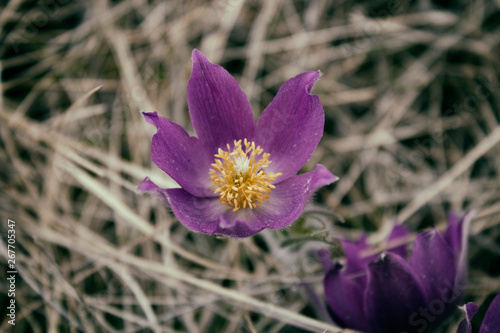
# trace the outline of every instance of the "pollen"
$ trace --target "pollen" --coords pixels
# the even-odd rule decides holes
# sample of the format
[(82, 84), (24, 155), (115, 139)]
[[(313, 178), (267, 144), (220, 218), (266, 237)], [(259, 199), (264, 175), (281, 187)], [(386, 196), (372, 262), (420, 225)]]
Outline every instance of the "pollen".
[(218, 153), (214, 155), (216, 159), (209, 172), (211, 184), (214, 189), (211, 191), (220, 195), (219, 201), (224, 204), (227, 208), (236, 211), (242, 208), (255, 208), (266, 199), (270, 197), (271, 190), (275, 188), (272, 182), (283, 173), (267, 173), (265, 170), (271, 162), (269, 159), (270, 154), (264, 152), (260, 146), (256, 146), (254, 142), (250, 142), (245, 139), (242, 144), (242, 140), (234, 141), (234, 146), (231, 150), (230, 144), (227, 144), (227, 152), (219, 148)]

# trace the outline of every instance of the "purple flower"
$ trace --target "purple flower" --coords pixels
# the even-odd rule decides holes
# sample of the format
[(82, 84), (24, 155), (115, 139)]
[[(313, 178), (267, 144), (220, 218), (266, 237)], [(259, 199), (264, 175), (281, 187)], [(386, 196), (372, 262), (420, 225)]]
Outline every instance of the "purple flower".
[(277, 229), (287, 226), (299, 217), (305, 204), (319, 187), (329, 184), (338, 179), (323, 166), (318, 164), (315, 171), (296, 175), (310, 157), (322, 137), (324, 122), (324, 112), (318, 96), (309, 94), (321, 72), (305, 72), (287, 81), (264, 111), (256, 124), (248, 99), (234, 78), (221, 66), (210, 63), (200, 51), (193, 50), (193, 70), (187, 88), (187, 95), (190, 118), (198, 137), (190, 137), (182, 127), (154, 113), (143, 113), (147, 122), (157, 127), (157, 132), (152, 138), (151, 160), (179, 184), (181, 188), (161, 189), (146, 177), (139, 189), (156, 193), (172, 210), (181, 223), (195, 231), (211, 234), (220, 234), (236, 237), (248, 237), (266, 228)]
[(378, 255), (371, 251), (364, 235), (358, 242), (342, 241), (346, 259), (345, 270), (340, 263), (330, 264), (323, 281), (326, 299), (331, 311), (332, 318), (341, 326), (366, 332), (375, 333), (425, 332), (438, 324), (455, 309), (462, 296), (466, 280), (466, 262), (468, 227), (471, 217), (470, 213), (460, 218), (456, 215), (449, 215), (449, 225), (443, 235), (435, 230), (419, 233), (415, 240), (411, 257), (409, 258), (404, 242), (411, 235), (404, 226), (396, 226), (389, 237), (388, 250)]
[[(486, 313), (480, 328), (479, 333), (489, 333), (498, 332), (500, 328), (500, 292), (493, 300), (488, 309)], [(456, 333), (472, 333), (471, 319), (478, 311), (478, 307), (473, 303), (467, 303), (463, 308), (463, 309), (467, 317), (460, 323)]]

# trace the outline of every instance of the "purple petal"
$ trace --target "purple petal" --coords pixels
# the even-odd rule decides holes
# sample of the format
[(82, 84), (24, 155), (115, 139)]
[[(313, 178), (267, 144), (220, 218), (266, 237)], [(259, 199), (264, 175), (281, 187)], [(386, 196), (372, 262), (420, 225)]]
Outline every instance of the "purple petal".
[(429, 327), (433, 327), (438, 324), (456, 309), (456, 305), (461, 299), (465, 290), (465, 286), (460, 285), (456, 285), (456, 279), (457, 265), (451, 249), (440, 233), (433, 229), (432, 231), (419, 233), (415, 241), (412, 255), (409, 262), (421, 283), (424, 288), (427, 299), (427, 305), (423, 311), (427, 311), (433, 319), (428, 321)]
[(138, 186), (138, 190), (146, 192), (150, 192), (154, 194), (160, 198), (165, 205), (170, 206), (165, 190), (160, 188), (149, 179), (149, 177), (146, 177), (142, 183)]
[(330, 252), (324, 248), (321, 248), (315, 252), (315, 256), (322, 265), (325, 272), (330, 270), (332, 267), (332, 261), (330, 257)]
[(210, 164), (215, 161), (205, 150), (198, 139), (194, 137), (190, 137), (182, 127), (165, 118), (158, 116), (156, 112), (151, 113), (143, 113), (147, 122), (156, 126), (158, 130), (152, 139), (151, 152), (151, 158), (153, 162), (173, 179), (185, 190), (194, 195), (215, 197), (210, 188), (209, 172)]
[(367, 323), (363, 307), (363, 290), (354, 282), (345, 276), (341, 270), (341, 265), (337, 264), (331, 268), (325, 276), (323, 281), (326, 300), (330, 308), (334, 318), (340, 325), (353, 329), (364, 331), (369, 331), (369, 327)]
[[(378, 255), (370, 255), (368, 256), (364, 253), (368, 251), (372, 248), (366, 243), (366, 235), (363, 235), (357, 242), (353, 242), (341, 239), (346, 259), (346, 273), (358, 283), (363, 289), (366, 285), (366, 272), (369, 263), (375, 259)], [(411, 234), (406, 227), (401, 225), (395, 225), (388, 239), (390, 245), (394, 242), (396, 242)], [(405, 258), (406, 256), (406, 245), (401, 245), (389, 249), (388, 252), (397, 254)]]
[(272, 190), (269, 197), (258, 207), (254, 211), (256, 217), (265, 224), (267, 228), (276, 229), (285, 227), (296, 220), (300, 215), (306, 203), (318, 188), (332, 183), (338, 179), (323, 166), (318, 164), (315, 171), (305, 173), (288, 179), (283, 182), (276, 184), (276, 188)]
[(458, 214), (454, 213), (448, 213), (448, 226), (443, 236), (451, 248), (455, 256), (458, 253), (462, 246), (461, 241), (462, 243), (462, 227), (460, 222), (462, 218)]
[(366, 242), (367, 236), (363, 235), (357, 242), (354, 242), (343, 239), (340, 240), (342, 244), (343, 249), (346, 260), (346, 267), (345, 271), (346, 275), (359, 285), (363, 290), (366, 286), (367, 278), (367, 270), (368, 264), (376, 258), (376, 255), (364, 256), (363, 252), (370, 250), (370, 246)]
[(225, 69), (218, 65), (210, 63), (200, 51), (194, 49), (192, 54), (193, 64), (193, 70), (187, 88), (187, 97), (190, 116), (194, 128), (200, 140), (205, 143), (211, 154), (217, 153), (217, 148), (223, 148), (237, 140), (246, 138), (250, 140), (254, 136), (255, 123), (249, 101), (236, 80)]
[(308, 160), (322, 137), (324, 125), (324, 112), (318, 96), (310, 94), (311, 88), (320, 75), (320, 72), (305, 72), (287, 81), (280, 89), (272, 101), (264, 111), (258, 121), (255, 136), (255, 142), (263, 148), (265, 152), (270, 154), (271, 163), (267, 171), (275, 173), (280, 172), (284, 174), (276, 180), (280, 182), (296, 174)]
[(261, 205), (255, 209), (244, 208), (234, 212), (230, 210), (216, 198), (194, 196), (182, 189), (160, 189), (147, 178), (140, 186), (140, 189), (154, 191), (165, 203), (171, 207), (175, 215), (183, 225), (195, 231), (210, 234), (219, 234), (234, 237), (249, 237), (266, 228), (282, 228), (293, 222), (300, 214), (305, 203), (317, 188), (330, 183), (336, 179), (324, 166), (318, 165), (316, 170), (297, 176), (277, 185), (270, 194), (270, 198), (266, 199)]
[(460, 251), (462, 247), (464, 226), (463, 227), (464, 217), (466, 216), (461, 216), (455, 213), (448, 213), (448, 226), (444, 234), (444, 238), (451, 248), (456, 257)]
[(467, 264), (468, 240), (470, 225), (471, 221), (475, 214), (475, 211), (470, 211), (460, 218), (457, 214), (449, 214), (448, 221), (449, 225), (444, 234), (444, 238), (451, 248), (453, 253), (455, 256), (457, 264), (457, 268), (456, 285), (465, 287), (467, 276)]
[(227, 220), (236, 221), (235, 214), (219, 202), (217, 198), (196, 197), (181, 189), (164, 189), (160, 188), (147, 177), (138, 188), (139, 190), (151, 192), (159, 197), (163, 203), (172, 208), (173, 212), (182, 224), (194, 231), (211, 234), (224, 234), (235, 237), (245, 237), (256, 233), (264, 228), (257, 226), (253, 231), (246, 223), (238, 222), (233, 223), (233, 228), (225, 228)]
[(459, 307), (464, 310), (466, 317), (466, 318), (461, 321), (458, 327), (457, 332), (458, 333), (472, 333), (472, 327), (471, 322), (472, 318), (478, 311), (478, 307), (476, 304), (472, 303), (468, 303), (462, 308), (463, 307)]
[(435, 230), (426, 232), (422, 232), (418, 234), (413, 247), (413, 252), (409, 262), (425, 290), (428, 299), (428, 303), (434, 300), (440, 300), (448, 304), (457, 302), (459, 295), (454, 293), (459, 291), (455, 290), (456, 264), (453, 253), (441, 234)]
[(390, 253), (382, 253), (378, 259), (369, 264), (367, 288), (365, 292), (365, 312), (372, 332), (376, 333), (381, 332), (417, 332), (418, 326), (417, 317), (419, 308), (425, 307), (425, 298), (423, 289), (408, 263), (404, 259), (397, 255)]
[(488, 309), (483, 320), (479, 333), (489, 333), (498, 332), (500, 327), (500, 292), (493, 300)]
[[(405, 259), (407, 259), (408, 252), (407, 251), (407, 246), (406, 242), (411, 234), (409, 230), (403, 225), (395, 225), (392, 230), (389, 236), (388, 240), (390, 248), (389, 247), (388, 252), (394, 253), (400, 256)], [(402, 243), (401, 245), (393, 247), (391, 245), (395, 244), (399, 244)]]
[(256, 218), (252, 210), (248, 209), (241, 209), (235, 212), (226, 208), (225, 205), (219, 202), (218, 198), (204, 198), (193, 196), (187, 192), (181, 189), (166, 189), (165, 192), (169, 199), (170, 205), (175, 215), (183, 225), (195, 231), (210, 234), (217, 234), (235, 237), (248, 237), (257, 233), (267, 227), (265, 224)]

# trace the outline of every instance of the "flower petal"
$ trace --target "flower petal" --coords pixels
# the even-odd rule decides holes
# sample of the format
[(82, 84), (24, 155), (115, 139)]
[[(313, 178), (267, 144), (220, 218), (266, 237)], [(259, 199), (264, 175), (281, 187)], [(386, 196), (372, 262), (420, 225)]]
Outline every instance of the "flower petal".
[(471, 302), (466, 304), (463, 308), (459, 307), (465, 312), (466, 318), (461, 321), (458, 327), (457, 332), (458, 333), (472, 333), (472, 327), (471, 322), (472, 318), (478, 311), (478, 306)]
[[(149, 192), (159, 197), (164, 204), (172, 209), (179, 221), (191, 230), (209, 234), (225, 234), (236, 237), (245, 237), (256, 233), (264, 228), (257, 226), (256, 231), (249, 231), (247, 226), (239, 222), (235, 222), (235, 216), (225, 216), (226, 214), (231, 215), (232, 211), (227, 210), (216, 198), (198, 197), (193, 195), (182, 189), (163, 189), (159, 187), (147, 177), (138, 187), (139, 190)], [(227, 228), (228, 220), (233, 222), (233, 228)], [(218, 230), (223, 228), (223, 232)]]
[(330, 252), (324, 248), (321, 248), (315, 252), (315, 256), (322, 265), (325, 272), (329, 271), (332, 267), (333, 264), (331, 259), (330, 256)]
[(300, 215), (306, 203), (318, 188), (332, 183), (339, 178), (335, 176), (323, 166), (318, 164), (315, 171), (308, 172), (288, 179), (276, 185), (276, 188), (272, 190), (269, 198), (265, 199), (263, 203), (254, 210), (255, 215), (261, 222), (265, 224), (267, 228), (276, 229), (282, 228), (287, 226), (296, 220)]
[[(378, 255), (365, 255), (364, 252), (368, 251), (372, 248), (366, 242), (367, 236), (364, 234), (357, 242), (341, 239), (341, 241), (346, 259), (346, 274), (364, 289), (366, 285), (367, 277), (366, 275), (368, 264), (375, 259)], [(395, 225), (388, 239), (389, 245), (410, 234), (407, 228), (401, 225)], [(395, 253), (403, 257), (403, 259), (406, 255), (406, 250), (405, 245), (401, 245), (389, 249), (388, 252)]]
[(468, 240), (470, 225), (471, 221), (475, 214), (475, 211), (470, 211), (460, 218), (457, 214), (449, 214), (448, 221), (449, 225), (444, 234), (445, 241), (449, 244), (456, 259), (457, 265), (456, 286), (465, 286), (467, 278), (467, 264)]
[(461, 299), (465, 290), (465, 286), (456, 284), (457, 263), (451, 249), (441, 234), (435, 230), (424, 232), (418, 234), (414, 244), (412, 255), (409, 262), (425, 290), (427, 298), (427, 306), (422, 310), (427, 312), (432, 320), (428, 320), (429, 327), (433, 327), (439, 323), (456, 309), (456, 305)]
[(460, 214), (452, 213), (448, 214), (448, 226), (444, 234), (444, 237), (446, 241), (452, 249), (454, 255), (458, 256), (464, 244), (464, 241), (467, 241), (470, 221), (475, 212), (471, 211), (460, 217)]
[(195, 231), (210, 234), (219, 234), (234, 237), (249, 237), (266, 228), (282, 228), (294, 221), (300, 214), (305, 203), (317, 188), (330, 183), (337, 179), (324, 166), (318, 165), (315, 171), (303, 174), (292, 178), (276, 187), (271, 194), (270, 198), (266, 199), (262, 205), (253, 210), (246, 208), (234, 212), (230, 210), (216, 198), (194, 196), (183, 189), (161, 189), (147, 179), (140, 185), (139, 189), (154, 192), (169, 206), (182, 224)]
[(162, 189), (152, 182), (149, 178), (150, 177), (146, 177), (142, 183), (138, 186), (138, 190), (146, 192), (150, 192), (158, 196), (166, 206), (170, 206), (168, 199), (168, 197), (165, 192), (166, 191)]
[(166, 189), (165, 192), (169, 199), (170, 205), (175, 215), (183, 225), (195, 231), (210, 234), (217, 234), (235, 237), (248, 237), (253, 235), (264, 229), (267, 226), (257, 219), (250, 209), (241, 209), (236, 212), (228, 209), (216, 198), (203, 198), (194, 196), (181, 189)]
[(193, 64), (193, 70), (187, 88), (188, 107), (192, 124), (200, 140), (205, 143), (211, 155), (217, 153), (218, 148), (222, 148), (236, 140), (253, 137), (255, 126), (252, 110), (248, 99), (236, 80), (225, 69), (218, 65), (210, 63), (202, 53), (195, 49), (192, 54)]
[(388, 252), (394, 253), (400, 255), (402, 258), (407, 259), (407, 254), (408, 254), (407, 250), (406, 241), (407, 237), (411, 235), (410, 231), (403, 225), (395, 225), (392, 230), (388, 238), (389, 246), (392, 244), (400, 244), (401, 241), (405, 242), (398, 246), (388, 248)]
[(376, 261), (369, 263), (367, 288), (365, 292), (365, 311), (367, 319), (373, 333), (400, 332), (404, 331), (409, 332), (417, 332), (418, 323), (414, 322), (415, 318), (416, 312), (420, 307), (425, 307), (425, 298), (423, 289), (408, 263), (404, 259), (397, 255), (390, 253), (382, 253)]
[(369, 250), (370, 246), (366, 242), (367, 237), (364, 235), (356, 242), (354, 242), (343, 239), (340, 240), (342, 244), (343, 249), (346, 260), (346, 267), (345, 274), (355, 282), (363, 289), (366, 287), (367, 277), (367, 270), (368, 264), (376, 258), (377, 255), (363, 256), (363, 252)]
[(189, 137), (188, 133), (180, 126), (163, 117), (158, 116), (156, 112), (143, 114), (147, 122), (156, 126), (158, 130), (152, 139), (151, 152), (151, 158), (153, 162), (173, 179), (185, 190), (194, 195), (203, 196), (217, 196), (211, 190), (209, 176), (209, 168), (213, 160), (200, 143), (198, 139), (194, 137)]
[(331, 310), (335, 321), (339, 323), (341, 326), (362, 331), (369, 331), (363, 307), (363, 290), (354, 282), (345, 276), (341, 270), (341, 265), (337, 263), (326, 274), (323, 281), (326, 300)]
[(479, 333), (489, 333), (498, 332), (500, 325), (500, 292), (493, 300), (488, 309), (483, 320)]
[(428, 299), (428, 303), (434, 300), (440, 300), (448, 304), (457, 302), (458, 294), (454, 293), (459, 291), (455, 289), (455, 280), (457, 267), (453, 253), (441, 234), (435, 230), (426, 232), (422, 232), (418, 234), (414, 243), (412, 255), (409, 262), (425, 290)]
[(318, 96), (310, 94), (311, 88), (320, 75), (319, 72), (305, 72), (287, 81), (280, 89), (272, 101), (263, 112), (258, 121), (255, 134), (255, 142), (263, 148), (265, 152), (270, 154), (271, 163), (267, 171), (275, 173), (280, 172), (284, 174), (276, 180), (281, 182), (296, 174), (308, 160), (322, 137), (324, 125), (324, 112)]
[(462, 243), (462, 234), (461, 217), (457, 214), (453, 213), (449, 213), (447, 218), (448, 222), (448, 227), (444, 233), (444, 237), (447, 242), (452, 249), (454, 256), (459, 251), (462, 246), (461, 241)]

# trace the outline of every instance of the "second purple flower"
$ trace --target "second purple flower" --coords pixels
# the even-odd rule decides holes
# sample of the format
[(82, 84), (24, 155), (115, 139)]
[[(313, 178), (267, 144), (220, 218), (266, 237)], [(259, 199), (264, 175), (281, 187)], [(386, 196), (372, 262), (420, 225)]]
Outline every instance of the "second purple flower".
[(454, 311), (462, 297), (465, 288), (467, 268), (466, 263), (468, 230), (472, 213), (461, 216), (450, 214), (448, 227), (443, 234), (435, 230), (419, 233), (415, 240), (411, 257), (400, 241), (411, 235), (404, 226), (396, 226), (389, 237), (389, 242), (398, 245), (378, 255), (374, 253), (363, 236), (358, 242), (342, 241), (346, 259), (345, 270), (340, 263), (331, 264), (326, 262), (328, 270), (324, 278), (325, 296), (334, 320), (343, 327), (350, 328), (369, 333), (414, 333), (427, 332), (434, 328)]
[(193, 69), (187, 90), (188, 107), (192, 123), (198, 137), (190, 137), (183, 128), (156, 113), (144, 113), (145, 120), (159, 129), (152, 139), (151, 157), (153, 162), (180, 185), (180, 189), (161, 189), (146, 177), (139, 189), (156, 193), (172, 210), (181, 223), (195, 231), (211, 234), (220, 234), (236, 237), (248, 237), (266, 228), (276, 229), (285, 227), (299, 217), (306, 202), (319, 187), (329, 184), (338, 179), (323, 166), (318, 164), (315, 171), (296, 175), (311, 156), (323, 134), (324, 112), (319, 98), (309, 93), (321, 73), (317, 72), (305, 72), (289, 80), (283, 86), (255, 124), (249, 101), (235, 79), (219, 65), (211, 64), (201, 52), (193, 50)]

